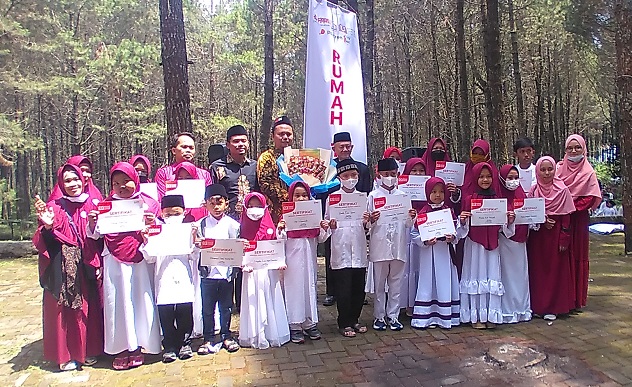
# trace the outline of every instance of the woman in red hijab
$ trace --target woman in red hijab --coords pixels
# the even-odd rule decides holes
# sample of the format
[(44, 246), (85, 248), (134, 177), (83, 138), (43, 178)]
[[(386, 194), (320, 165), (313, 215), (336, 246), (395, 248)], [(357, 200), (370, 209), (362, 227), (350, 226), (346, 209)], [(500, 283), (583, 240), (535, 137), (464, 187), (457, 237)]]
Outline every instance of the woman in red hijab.
[(103, 352), (103, 322), (102, 307), (99, 295), (101, 290), (97, 280), (100, 268), (99, 245), (94, 241), (86, 238), (87, 213), (96, 208), (85, 191), (84, 185), (86, 180), (79, 167), (72, 164), (65, 164), (59, 171), (57, 178), (57, 187), (62, 196), (46, 204), (39, 199), (35, 204), (38, 214), (39, 226), (33, 238), (33, 242), (39, 253), (39, 262), (40, 284), (44, 288), (42, 317), (43, 325), (44, 358), (55, 362), (62, 371), (73, 370), (82, 365), (92, 365), (96, 363), (96, 357)]
[(573, 199), (576, 211), (571, 216), (571, 244), (570, 249), (571, 273), (575, 291), (575, 304), (573, 309), (579, 309), (586, 306), (587, 300), (589, 269), (589, 210), (597, 208), (601, 201), (601, 193), (595, 171), (587, 159), (587, 150), (585, 140), (580, 135), (574, 134), (568, 137), (565, 144), (565, 156), (558, 166), (556, 174), (569, 189)]
[[(104, 198), (98, 188), (94, 184), (92, 177), (93, 164), (87, 157), (80, 155), (76, 155), (69, 158), (65, 163), (79, 167), (82, 173), (85, 182), (83, 191), (89, 195), (89, 200), (95, 205)], [(56, 185), (48, 199), (49, 202), (64, 196), (63, 191), (58, 185)]]
[[(198, 179), (198, 168), (190, 162), (185, 161), (178, 164), (174, 167), (174, 173), (176, 177), (176, 180), (193, 179)], [(204, 206), (197, 208), (187, 208), (185, 211), (185, 217), (184, 222), (194, 222), (208, 216), (208, 212)]]
[(569, 247), (571, 240), (571, 214), (576, 211), (571, 194), (568, 188), (560, 178), (555, 176), (555, 160), (549, 156), (544, 156), (538, 160), (535, 167), (537, 182), (529, 191), (529, 197), (540, 197), (545, 199), (546, 222), (536, 230), (532, 230), (527, 244), (531, 305), (533, 313), (552, 320), (559, 314), (567, 314), (575, 307), (574, 288), (569, 257)]
[[(515, 225), (515, 235), (508, 238), (501, 232), (499, 242), (501, 270), (501, 277), (505, 292), (501, 299), (503, 318), (503, 323), (513, 323), (530, 320), (532, 315), (530, 305), (529, 280), (526, 245), (529, 225)], [(526, 196), (520, 184), (519, 172), (516, 166), (508, 164), (500, 168), (500, 197), (507, 199), (508, 209), (514, 210), (514, 200), (524, 200)]]
[(397, 162), (401, 162), (402, 156), (402, 151), (397, 147), (391, 146), (386, 149), (383, 154), (383, 158), (394, 158)]

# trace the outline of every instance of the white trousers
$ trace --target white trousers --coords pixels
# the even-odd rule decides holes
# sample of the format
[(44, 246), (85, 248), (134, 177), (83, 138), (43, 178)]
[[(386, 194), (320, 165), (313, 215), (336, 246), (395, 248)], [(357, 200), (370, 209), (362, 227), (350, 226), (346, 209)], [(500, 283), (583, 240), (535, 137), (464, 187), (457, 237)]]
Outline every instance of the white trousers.
[[(373, 262), (373, 271), (375, 286), (374, 318), (381, 319), (385, 317), (394, 318), (398, 318), (400, 310), (400, 300), (402, 285), (402, 281), (404, 277), (405, 262), (398, 260), (389, 260), (387, 261)], [(386, 287), (388, 284), (388, 298), (386, 295)]]

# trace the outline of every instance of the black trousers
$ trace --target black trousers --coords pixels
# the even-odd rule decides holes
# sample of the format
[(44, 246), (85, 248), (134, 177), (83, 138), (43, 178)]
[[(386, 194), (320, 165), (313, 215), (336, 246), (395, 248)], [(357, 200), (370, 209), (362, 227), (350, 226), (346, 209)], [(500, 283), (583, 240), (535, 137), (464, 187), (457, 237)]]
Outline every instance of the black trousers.
[(338, 328), (352, 327), (359, 322), (359, 320), (363, 306), (365, 297), (365, 286), (366, 268), (345, 268), (341, 269), (332, 270), (333, 281), (335, 285), (336, 304), (338, 312)]
[(325, 273), (326, 281), (326, 295), (335, 295), (336, 290), (334, 286), (334, 281), (331, 266), (331, 238), (328, 238), (324, 243), (324, 251), (326, 267)]
[(201, 278), (201, 285), (202, 306), (203, 328), (204, 342), (215, 342), (215, 308), (218, 304), (220, 319), (220, 335), (222, 340), (231, 337), (230, 328), (231, 315), (233, 302), (233, 281), (229, 281), (222, 279), (215, 279)]
[(242, 280), (243, 276), (241, 268), (237, 267), (235, 267), (232, 269), (235, 274), (234, 281), (234, 296), (235, 302), (234, 304), (238, 311), (241, 307), (241, 296)]
[(157, 306), (161, 325), (163, 333), (163, 345), (165, 352), (178, 352), (181, 347), (187, 345), (191, 345), (191, 338), (193, 327), (193, 312), (192, 303), (181, 303), (179, 304), (169, 304)]

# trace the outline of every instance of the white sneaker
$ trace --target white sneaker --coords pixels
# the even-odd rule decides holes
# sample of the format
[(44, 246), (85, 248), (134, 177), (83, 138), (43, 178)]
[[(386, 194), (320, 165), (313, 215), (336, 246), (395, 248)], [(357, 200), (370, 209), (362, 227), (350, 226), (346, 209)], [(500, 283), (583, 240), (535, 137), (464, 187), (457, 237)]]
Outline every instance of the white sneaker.
[(63, 371), (69, 371), (76, 370), (77, 368), (77, 363), (73, 360), (70, 361), (59, 365), (60, 370)]
[(548, 314), (544, 315), (543, 319), (545, 320), (552, 321), (556, 320), (556, 315), (552, 314)]

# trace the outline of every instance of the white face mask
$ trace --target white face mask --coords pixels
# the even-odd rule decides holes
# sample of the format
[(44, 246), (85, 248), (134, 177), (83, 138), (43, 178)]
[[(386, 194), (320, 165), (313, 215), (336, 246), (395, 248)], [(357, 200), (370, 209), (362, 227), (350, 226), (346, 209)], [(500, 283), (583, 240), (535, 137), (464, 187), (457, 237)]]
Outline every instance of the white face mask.
[(346, 180), (341, 180), (341, 183), (343, 187), (349, 190), (350, 190), (354, 189), (358, 182), (358, 179), (348, 179)]
[(180, 215), (170, 216), (163, 219), (165, 223), (166, 224), (178, 224), (183, 222), (185, 215), (184, 214)]
[(380, 177), (379, 181), (381, 185), (382, 185), (390, 189), (396, 186), (398, 179), (397, 177), (387, 176), (389, 177)]
[(265, 209), (263, 208), (257, 207), (253, 207), (251, 208), (247, 208), (246, 210), (246, 214), (251, 220), (256, 221), (260, 220), (264, 215), (265, 213)]
[(517, 189), (520, 185), (520, 184), (519, 180), (515, 179), (517, 180), (506, 180), (505, 182), (505, 186), (508, 190), (513, 191)]
[(444, 202), (442, 202), (437, 204), (433, 203), (427, 203), (429, 204), (431, 208), (435, 209), (440, 208), (444, 205)]
[(568, 160), (572, 162), (577, 163), (581, 161), (584, 157), (584, 156), (582, 153), (581, 155), (573, 156), (568, 156)]

